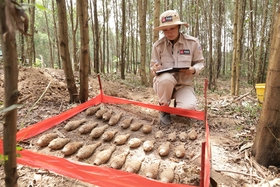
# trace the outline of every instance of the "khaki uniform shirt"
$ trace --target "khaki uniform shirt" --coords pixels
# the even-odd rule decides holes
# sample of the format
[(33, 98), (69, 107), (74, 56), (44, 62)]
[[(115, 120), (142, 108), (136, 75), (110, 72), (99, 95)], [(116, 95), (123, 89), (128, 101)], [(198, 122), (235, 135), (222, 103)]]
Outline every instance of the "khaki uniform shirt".
[(199, 73), (204, 67), (204, 59), (201, 46), (197, 38), (187, 35), (180, 33), (178, 41), (174, 45), (165, 37), (160, 39), (153, 44), (151, 59), (151, 68), (155, 62), (161, 64), (163, 69), (174, 67), (184, 67), (193, 66), (197, 72), (193, 75), (187, 75), (183, 73), (172, 73), (177, 81), (177, 86), (186, 85), (192, 85), (192, 82), (194, 75)]

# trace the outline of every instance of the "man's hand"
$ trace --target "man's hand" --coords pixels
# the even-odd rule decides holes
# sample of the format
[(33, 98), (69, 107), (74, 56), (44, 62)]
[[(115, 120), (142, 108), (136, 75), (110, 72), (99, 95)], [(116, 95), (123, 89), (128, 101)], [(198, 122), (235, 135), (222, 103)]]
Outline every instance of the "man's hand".
[(183, 73), (187, 74), (188, 75), (192, 75), (196, 73), (196, 69), (193, 67), (188, 68), (190, 69), (181, 69), (180, 72)]
[(158, 63), (153, 63), (155, 64), (151, 65), (151, 69), (150, 67), (152, 74), (153, 72), (154, 77), (156, 75), (156, 71), (158, 71), (162, 69), (162, 66)]

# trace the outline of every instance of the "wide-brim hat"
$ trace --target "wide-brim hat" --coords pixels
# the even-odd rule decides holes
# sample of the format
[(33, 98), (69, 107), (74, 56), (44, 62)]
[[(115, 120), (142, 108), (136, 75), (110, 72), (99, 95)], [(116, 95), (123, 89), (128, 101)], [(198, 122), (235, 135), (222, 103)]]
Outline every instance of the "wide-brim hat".
[(180, 21), (180, 17), (177, 11), (175, 10), (168, 10), (164, 12), (160, 15), (160, 26), (155, 28), (154, 27), (154, 31), (163, 30), (163, 29), (171, 26), (180, 25), (185, 25), (183, 26), (188, 27), (188, 24), (186, 22), (182, 22)]

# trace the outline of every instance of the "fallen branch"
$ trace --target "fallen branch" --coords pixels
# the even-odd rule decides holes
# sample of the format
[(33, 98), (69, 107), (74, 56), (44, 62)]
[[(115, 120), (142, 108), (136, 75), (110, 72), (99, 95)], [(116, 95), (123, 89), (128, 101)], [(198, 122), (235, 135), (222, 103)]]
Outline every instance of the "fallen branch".
[(245, 155), (245, 160), (247, 160), (249, 162), (250, 166), (248, 169), (249, 169), (250, 173), (250, 181), (252, 181), (252, 169), (253, 171), (252, 163), (252, 159), (250, 159), (248, 155), (249, 155), (248, 149), (247, 151), (246, 149), (244, 153)]
[(215, 171), (220, 172), (227, 172), (232, 173), (239, 174), (247, 176), (251, 176), (260, 179), (258, 180), (262, 180), (264, 179), (256, 175), (252, 175), (247, 173), (235, 171), (226, 170), (222, 169), (215, 169)]
[(266, 176), (264, 170), (261, 165), (260, 165), (255, 161), (254, 157), (250, 157), (252, 158), (252, 163), (254, 167), (262, 176), (263, 177), (265, 178)]
[(32, 95), (29, 95), (25, 97), (18, 101), (18, 104), (23, 104), (27, 99), (31, 98)]
[(51, 85), (51, 80), (45, 89), (45, 91), (43, 92), (39, 98), (29, 109), (23, 120), (23, 122), (22, 126), (24, 126), (25, 122), (26, 119), (30, 112), (34, 109), (37, 104), (43, 97), (47, 91), (50, 85)]
[(236, 102), (249, 95), (251, 92), (247, 92), (247, 93), (242, 95), (231, 101), (230, 101), (227, 103), (219, 107), (222, 108), (226, 107), (230, 105), (231, 105), (231, 104)]
[(255, 161), (254, 157), (251, 156), (249, 159), (249, 155), (248, 150), (245, 150), (245, 160), (247, 160), (250, 164), (251, 167), (256, 169), (258, 173), (260, 173), (263, 178), (266, 178), (266, 176), (263, 168)]
[(232, 102), (234, 102), (238, 101), (247, 96), (252, 92), (248, 92), (248, 93), (242, 95), (233, 100)]

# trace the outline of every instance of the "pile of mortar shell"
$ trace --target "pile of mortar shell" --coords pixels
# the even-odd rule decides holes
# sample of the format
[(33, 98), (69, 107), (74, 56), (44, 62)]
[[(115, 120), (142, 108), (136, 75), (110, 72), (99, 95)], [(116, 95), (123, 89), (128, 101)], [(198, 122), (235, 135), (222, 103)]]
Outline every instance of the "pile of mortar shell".
[[(178, 133), (174, 132), (166, 134), (161, 130), (154, 128), (152, 124), (148, 124), (129, 115), (126, 116), (126, 112), (117, 112), (109, 108), (102, 105), (98, 105), (88, 108), (83, 114), (85, 116), (80, 119), (73, 119), (63, 123), (63, 129), (64, 133), (52, 132), (41, 135), (36, 142), (36, 146), (40, 149), (49, 149), (49, 151), (59, 151), (65, 158), (72, 156), (79, 161), (90, 162), (86, 159), (91, 158), (90, 164), (97, 165), (105, 165), (112, 168), (139, 174), (141, 169), (141, 175), (168, 183), (173, 183), (176, 175), (176, 169), (181, 162), (165, 162), (166, 158), (172, 154), (174, 158), (183, 160), (186, 155), (186, 144), (189, 140), (193, 141), (198, 137), (194, 128), (189, 133), (183, 132)], [(80, 136), (84, 136), (92, 141), (75, 141), (73, 137), (65, 135), (68, 132), (74, 132)], [(167, 140), (156, 146), (156, 142), (163, 139), (165, 136)], [(143, 135), (139, 137), (133, 136), (134, 132), (139, 132)], [(94, 117), (97, 121), (86, 120), (88, 116)], [(156, 155), (148, 160), (146, 156), (152, 153)], [(137, 151), (142, 153), (137, 155)], [(174, 144), (178, 140), (179, 143)], [(145, 160), (146, 164), (142, 164)], [(107, 145), (102, 147), (105, 143)], [(176, 179), (177, 182), (181, 180)]]

